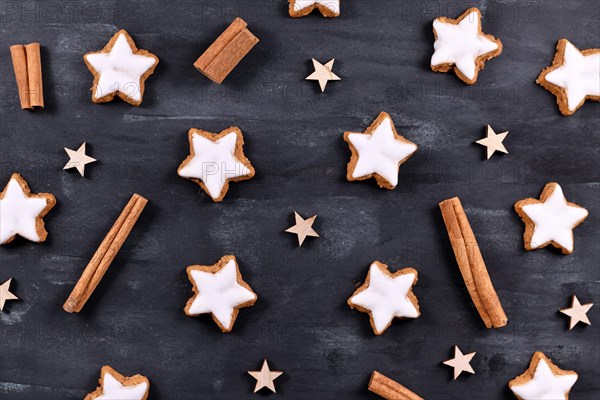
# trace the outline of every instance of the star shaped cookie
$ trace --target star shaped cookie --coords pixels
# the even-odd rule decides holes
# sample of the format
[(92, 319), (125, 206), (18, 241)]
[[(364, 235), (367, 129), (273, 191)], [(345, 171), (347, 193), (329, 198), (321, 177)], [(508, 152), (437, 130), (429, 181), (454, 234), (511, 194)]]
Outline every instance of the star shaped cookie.
[(85, 171), (85, 165), (91, 163), (98, 161), (91, 157), (86, 154), (86, 144), (85, 142), (75, 151), (71, 149), (65, 148), (64, 149), (70, 159), (68, 163), (64, 166), (63, 170), (74, 168), (76, 168), (79, 173), (83, 178)]
[(324, 65), (320, 63), (320, 62), (313, 58), (313, 65), (315, 69), (315, 72), (308, 76), (306, 80), (318, 81), (322, 92), (324, 92), (329, 81), (338, 81), (342, 79), (332, 72), (335, 59), (330, 60), (329, 62)]
[(189, 130), (188, 135), (190, 146), (190, 154), (178, 168), (178, 175), (196, 182), (215, 202), (221, 202), (228, 190), (230, 181), (236, 182), (252, 178), (255, 173), (254, 168), (243, 152), (243, 135), (240, 129), (236, 127), (230, 127), (217, 134), (194, 128)]
[(155, 55), (145, 50), (138, 50), (131, 36), (124, 30), (119, 30), (102, 50), (85, 54), (84, 60), (89, 70), (94, 76), (94, 81), (92, 89), (92, 102), (99, 103), (112, 101), (117, 96), (132, 105), (138, 106), (142, 103), (146, 80), (153, 72), (159, 60)]
[(571, 307), (558, 310), (562, 313), (570, 317), (569, 330), (571, 330), (580, 322), (584, 324), (591, 325), (591, 323), (586, 313), (593, 307), (593, 303), (581, 304), (576, 295), (572, 295)]
[(453, 69), (457, 76), (464, 82), (468, 84), (476, 83), (479, 72), (483, 68), (486, 61), (501, 54), (503, 46), (500, 40), (491, 35), (483, 33), (481, 27), (481, 12), (476, 8), (470, 8), (456, 19), (441, 17), (436, 18), (433, 23), (433, 30), (435, 38), (434, 47), (435, 51), (431, 59), (431, 67), (434, 72), (447, 72)]
[(416, 284), (418, 277), (417, 271), (411, 268), (406, 268), (393, 273), (388, 270), (388, 266), (378, 261), (374, 261), (370, 266), (365, 283), (357, 289), (348, 301), (349, 307), (370, 314), (370, 322), (375, 334), (380, 335), (390, 326), (394, 318), (416, 318), (420, 316), (418, 301), (411, 288)]
[(560, 39), (557, 45), (557, 50), (552, 65), (544, 69), (535, 81), (556, 96), (560, 112), (566, 116), (573, 115), (587, 100), (600, 101), (600, 49), (596, 48), (580, 51), (566, 39)]
[(101, 368), (101, 376), (99, 381), (100, 385), (95, 391), (88, 394), (84, 400), (147, 400), (150, 383), (147, 377), (138, 374), (131, 377), (126, 377), (120, 374), (108, 365)]
[(349, 144), (352, 155), (347, 167), (347, 181), (356, 181), (374, 178), (380, 187), (388, 189), (393, 189), (397, 186), (399, 169), (400, 165), (407, 161), (417, 149), (417, 145), (401, 136), (397, 133), (389, 113), (382, 112), (368, 129), (363, 133), (344, 132), (344, 140)]
[(263, 388), (267, 388), (276, 394), (275, 386), (273, 381), (284, 373), (281, 371), (270, 371), (266, 358), (263, 363), (260, 371), (248, 371), (248, 374), (252, 376), (257, 382), (253, 393), (257, 392)]
[(526, 225), (524, 236), (525, 248), (531, 250), (545, 247), (551, 245), (562, 250), (562, 254), (572, 254), (574, 247), (573, 231), (588, 215), (588, 211), (584, 208), (567, 201), (560, 186), (556, 183), (547, 183), (539, 199), (528, 198), (515, 203), (515, 209)]
[(210, 313), (215, 322), (223, 332), (230, 332), (241, 308), (252, 306), (257, 301), (257, 296), (248, 284), (243, 280), (234, 256), (229, 255), (223, 257), (215, 264), (211, 266), (202, 266), (198, 265), (190, 266), (186, 270), (189, 279), (193, 285), (194, 296), (189, 299), (184, 310), (188, 316), (195, 316)]
[(314, 10), (319, 10), (324, 17), (336, 17), (340, 15), (340, 0), (289, 0), (289, 15), (296, 18), (299, 17), (303, 17), (309, 14)]
[(42, 242), (46, 240), (47, 234), (44, 225), (43, 217), (53, 208), (56, 203), (56, 199), (53, 195), (48, 193), (32, 194), (31, 191), (23, 177), (17, 173), (13, 173), (8, 183), (0, 195), (0, 245), (11, 242), (17, 235), (34, 242)]
[(579, 377), (575, 371), (563, 370), (558, 367), (547, 357), (541, 352), (535, 352), (532, 358), (528, 369), (521, 375), (511, 380), (508, 385), (515, 395), (520, 400), (538, 400), (542, 399), (563, 400), (568, 400), (570, 390)]

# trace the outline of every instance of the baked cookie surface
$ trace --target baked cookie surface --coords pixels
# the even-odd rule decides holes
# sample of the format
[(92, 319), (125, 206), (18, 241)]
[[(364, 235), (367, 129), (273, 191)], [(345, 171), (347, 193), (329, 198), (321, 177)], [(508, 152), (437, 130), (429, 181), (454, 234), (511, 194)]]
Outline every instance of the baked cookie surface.
[(340, 0), (289, 0), (289, 15), (296, 18), (308, 15), (317, 9), (324, 17), (336, 17), (340, 15)]
[(109, 366), (104, 366), (101, 370), (101, 376), (99, 381), (100, 385), (95, 391), (88, 394), (84, 400), (147, 400), (148, 394), (150, 384), (147, 377), (137, 374), (131, 377), (126, 377), (122, 375)]
[(535, 352), (527, 370), (521, 375), (508, 382), (508, 386), (519, 400), (538, 400), (542, 399), (563, 400), (568, 400), (570, 391), (572, 387), (578, 379), (578, 374), (574, 371), (561, 369), (557, 366), (547, 357), (541, 352)]

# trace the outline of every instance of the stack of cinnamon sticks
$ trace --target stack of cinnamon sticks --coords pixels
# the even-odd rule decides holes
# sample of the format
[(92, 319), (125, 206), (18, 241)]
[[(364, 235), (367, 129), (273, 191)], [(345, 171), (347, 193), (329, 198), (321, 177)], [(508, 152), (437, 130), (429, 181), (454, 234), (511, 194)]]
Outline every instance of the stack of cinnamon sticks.
[(69, 313), (80, 312), (98, 285), (125, 241), (147, 203), (147, 199), (137, 194), (134, 194), (104, 239), (85, 269), (66, 302), (63, 304), (63, 309)]
[(14, 45), (10, 47), (11, 55), (19, 94), (21, 109), (29, 109), (44, 108), (40, 46), (39, 42), (25, 45)]

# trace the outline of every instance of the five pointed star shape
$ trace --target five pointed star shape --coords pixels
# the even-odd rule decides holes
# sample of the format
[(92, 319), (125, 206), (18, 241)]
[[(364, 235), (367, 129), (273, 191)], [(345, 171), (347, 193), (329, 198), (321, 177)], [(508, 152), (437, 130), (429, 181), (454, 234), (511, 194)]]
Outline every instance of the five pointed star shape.
[(133, 105), (137, 106), (141, 104), (147, 77), (152, 74), (159, 60), (156, 56), (144, 50), (138, 50), (129, 34), (125, 30), (121, 30), (114, 35), (106, 46), (100, 51), (85, 54), (84, 59), (88, 67), (94, 76), (94, 86), (92, 90), (92, 100), (96, 103), (110, 101), (117, 95), (123, 100)]
[(70, 158), (69, 162), (64, 166), (63, 170), (74, 168), (76, 168), (83, 178), (85, 170), (85, 165), (93, 162), (98, 161), (93, 158), (86, 155), (86, 144), (85, 142), (78, 148), (77, 152), (71, 149), (65, 148), (64, 149)]
[(434, 20), (433, 27), (435, 33), (434, 52), (431, 59), (431, 66), (434, 71), (447, 72), (453, 65), (459, 78), (468, 84), (475, 84), (479, 72), (483, 67), (484, 61), (500, 54), (502, 50), (502, 44), (499, 40), (490, 35), (483, 34), (481, 30), (481, 12), (476, 8), (471, 8), (456, 19), (441, 17)]
[(579, 301), (575, 294), (572, 297), (571, 307), (569, 308), (560, 309), (560, 312), (570, 317), (570, 321), (569, 330), (572, 330), (578, 322), (581, 322), (588, 325), (592, 325), (586, 313), (592, 308), (593, 304), (594, 303), (590, 303), (582, 305)]
[(9, 291), (10, 286), (12, 279), (13, 278), (10, 278), (1, 285), (0, 286), (0, 311), (3, 311), (5, 304), (6, 301), (13, 300), (19, 300), (17, 299), (19, 298)]
[(369, 313), (371, 324), (375, 334), (380, 335), (390, 326), (394, 318), (417, 318), (420, 314), (417, 300), (412, 291), (412, 286), (417, 282), (417, 271), (411, 268), (405, 268), (393, 274), (388, 270), (388, 266), (376, 260), (371, 264), (365, 283), (355, 291), (353, 295), (349, 298), (348, 303), (351, 308), (356, 308), (360, 311)]
[(349, 143), (352, 155), (348, 168), (347, 177), (348, 181), (362, 180), (374, 177), (379, 185), (388, 189), (394, 189), (397, 185), (400, 165), (410, 158), (417, 149), (417, 145), (397, 134), (395, 127), (389, 114), (382, 112), (369, 128), (363, 133), (344, 132), (344, 140)]
[(195, 295), (187, 301), (185, 312), (188, 316), (196, 316), (202, 314), (210, 313), (217, 324), (223, 332), (228, 332), (232, 329), (240, 308), (248, 307), (254, 304), (258, 298), (247, 283), (243, 281), (236, 260), (234, 256), (224, 256), (215, 264), (211, 266), (191, 266), (187, 268), (188, 279), (192, 282)]
[(101, 370), (100, 388), (86, 396), (86, 400), (146, 400), (149, 389), (149, 380), (145, 377), (141, 375), (136, 375), (132, 377), (126, 377), (120, 374), (109, 366), (104, 366)]
[(566, 39), (561, 39), (558, 43), (555, 58), (551, 66), (543, 70), (536, 81), (557, 96), (560, 111), (565, 115), (571, 115), (584, 104), (586, 99), (600, 102), (600, 49), (591, 49), (580, 51)]
[(487, 159), (490, 159), (496, 150), (507, 154), (508, 152), (502, 142), (505, 139), (509, 132), (508, 131), (496, 134), (490, 125), (487, 125), (487, 138), (481, 139), (475, 142), (486, 147), (487, 149)]
[(298, 238), (299, 246), (303, 246), (302, 245), (307, 236), (315, 237), (319, 237), (318, 233), (312, 228), (312, 226), (317, 216), (317, 214), (305, 220), (296, 212), (294, 212), (295, 218), (295, 225), (287, 229), (285, 232), (297, 234)]
[(545, 247), (549, 244), (561, 249), (564, 254), (572, 254), (574, 246), (573, 231), (588, 215), (588, 211), (584, 208), (567, 201), (560, 186), (556, 183), (547, 183), (539, 199), (527, 199), (518, 201), (515, 205), (516, 210), (526, 224), (525, 236), (525, 247), (529, 250)]
[(48, 193), (32, 194), (26, 182), (18, 173), (14, 173), (11, 177), (7, 185), (0, 194), (0, 244), (5, 244), (10, 242), (18, 235), (34, 242), (42, 242), (46, 239), (47, 235), (42, 218), (56, 203), (55, 197)]
[(576, 372), (561, 369), (554, 365), (542, 352), (536, 352), (532, 358), (528, 370), (523, 374), (509, 382), (509, 387), (520, 400), (568, 400), (568, 393), (579, 377)]
[(322, 92), (324, 92), (327, 85), (328, 81), (338, 81), (342, 79), (332, 72), (333, 67), (335, 59), (330, 60), (329, 62), (324, 65), (319, 62), (315, 58), (312, 59), (315, 70), (315, 72), (308, 76), (306, 80), (318, 81), (320, 85)]
[(463, 354), (459, 348), (455, 345), (455, 353), (454, 358), (448, 360), (443, 362), (443, 364), (450, 366), (454, 368), (454, 380), (456, 380), (460, 374), (464, 371), (469, 373), (474, 374), (475, 372), (469, 363), (476, 353), (476, 352), (467, 354)]
[(276, 390), (274, 384), (274, 380), (284, 373), (281, 371), (270, 371), (266, 358), (263, 363), (260, 371), (247, 371), (257, 382), (254, 391), (254, 393), (265, 387), (276, 393)]
[(255, 171), (249, 160), (245, 156), (243, 152), (243, 135), (240, 129), (236, 127), (231, 127), (217, 134), (193, 128), (187, 133), (190, 145), (190, 154), (182, 163), (178, 169), (179, 176), (190, 179), (199, 184), (215, 203), (222, 201), (228, 190), (230, 181), (238, 181), (250, 179), (254, 176)]

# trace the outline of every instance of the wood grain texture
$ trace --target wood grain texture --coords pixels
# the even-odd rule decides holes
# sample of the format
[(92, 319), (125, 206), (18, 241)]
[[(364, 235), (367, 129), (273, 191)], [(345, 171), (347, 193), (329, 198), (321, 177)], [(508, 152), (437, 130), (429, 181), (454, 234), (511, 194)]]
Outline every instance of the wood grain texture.
[[(19, 2), (2, 0), (0, 41), (0, 187), (14, 171), (21, 171), (34, 191), (55, 193), (58, 203), (47, 219), (48, 240), (40, 245), (18, 240), (0, 248), (0, 280), (14, 277), (12, 288), (19, 297), (1, 315), (0, 397), (4, 400), (80, 400), (97, 386), (99, 367), (109, 364), (124, 374), (141, 373), (152, 381), (149, 400), (226, 400), (251, 398), (255, 382), (245, 371), (256, 369), (266, 356), (272, 366), (286, 372), (277, 381), (277, 400), (379, 399), (367, 389), (372, 370), (393, 378), (426, 399), (466, 400), (482, 392), (489, 400), (515, 400), (506, 383), (525, 370), (535, 350), (542, 351), (557, 364), (580, 374), (571, 394), (572, 399), (598, 398), (600, 306), (587, 313), (593, 325), (568, 329), (568, 319), (558, 312), (574, 292), (584, 302), (599, 303), (600, 249), (599, 103), (588, 103), (569, 118), (559, 114), (553, 96), (534, 82), (541, 70), (552, 62), (557, 38), (566, 37), (582, 49), (600, 46), (600, 11), (595, 0), (545, 1), (404, 2), (377, 0), (344, 2), (341, 16), (330, 21), (316, 14), (299, 19), (289, 18), (286, 1), (223, 0), (219, 1), (182, 0), (173, 2), (127, 1), (67, 2), (63, 8), (52, 8), (43, 1)], [(192, 126), (215, 132), (234, 125), (244, 130), (245, 153), (257, 170), (256, 178), (232, 186), (223, 203), (215, 204), (195, 185), (177, 176), (176, 168), (188, 154), (187, 132)], [(81, 56), (98, 49), (121, 27), (133, 34), (138, 45), (162, 59), (146, 88), (143, 105), (137, 108), (122, 102), (92, 104), (88, 90), (93, 82)], [(439, 15), (458, 15), (469, 6), (481, 7), (485, 30), (504, 41), (504, 52), (482, 71), (475, 86), (467, 86), (453, 75), (431, 72), (429, 64), (433, 48), (432, 20)], [(240, 313), (234, 331), (225, 335), (208, 319), (186, 317), (182, 310), (190, 294), (185, 266), (213, 263), (225, 254), (235, 254), (259, 299), (249, 313)], [(464, 288), (437, 204), (455, 195), (461, 197), (510, 323), (499, 331), (485, 329)], [(394, 323), (383, 336), (375, 338), (368, 323), (345, 304), (373, 259), (419, 270), (419, 284), (414, 288), (423, 314), (417, 320)], [(347, 183), (345, 176), (350, 154), (342, 132), (364, 130), (382, 110), (390, 113), (399, 133), (419, 145), (419, 151), (403, 165), (397, 189), (383, 192), (374, 182)], [(546, 182), (559, 182), (570, 200), (588, 209), (591, 215), (576, 231), (576, 251), (568, 257), (551, 248), (528, 253), (522, 246), (523, 224), (512, 208), (515, 201), (538, 193)], [(150, 201), (112, 266), (81, 313), (72, 316), (60, 307), (130, 193), (141, 193)], [(191, 65), (237, 15), (246, 21), (261, 41), (219, 87), (204, 77)], [(22, 112), (10, 60), (9, 45), (41, 41), (46, 109), (39, 113)], [(488, 160), (477, 143), (485, 123), (510, 131), (510, 154)], [(63, 148), (84, 142), (98, 161), (84, 178), (61, 169), (66, 161)], [(318, 85), (303, 79), (312, 72), (311, 59), (336, 59), (335, 69), (343, 79), (321, 94)], [(454, 344), (477, 353), (472, 365), (478, 374), (462, 376), (458, 385), (452, 383), (452, 370), (440, 363), (451, 357)], [(293, 210), (307, 216), (318, 214), (314, 227), (321, 237), (298, 248), (297, 238), (283, 231), (294, 223)]]

